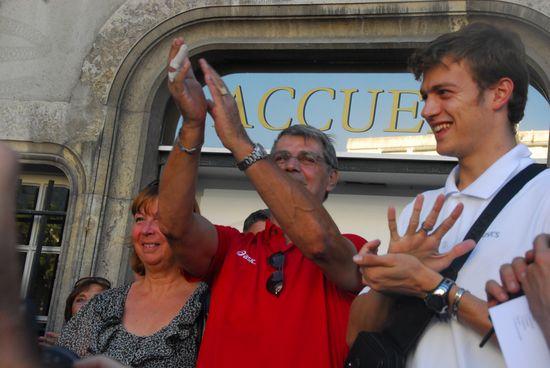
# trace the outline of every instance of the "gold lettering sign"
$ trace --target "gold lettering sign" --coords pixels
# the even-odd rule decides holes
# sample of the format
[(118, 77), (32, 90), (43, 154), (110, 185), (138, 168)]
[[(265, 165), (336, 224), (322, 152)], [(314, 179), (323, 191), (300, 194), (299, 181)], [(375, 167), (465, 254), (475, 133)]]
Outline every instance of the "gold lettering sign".
[(401, 107), (400, 104), (401, 96), (404, 94), (412, 94), (417, 95), (420, 100), (420, 96), (421, 98), (419, 91), (411, 90), (389, 90), (388, 92), (393, 95), (393, 100), (390, 120), (389, 124), (389, 128), (383, 130), (386, 132), (415, 133), (419, 133), (421, 129), (423, 124), (423, 120), (419, 121), (415, 127), (407, 129), (403, 128), (399, 129), (397, 125), (398, 125), (398, 116), (399, 112), (410, 112), (413, 114), (413, 118), (417, 118), (418, 105), (418, 101), (415, 102), (412, 107)]
[[(413, 119), (417, 119), (419, 102), (421, 97), (419, 91), (413, 90), (397, 90), (393, 89), (386, 92), (392, 95), (392, 103), (388, 126), (382, 131), (392, 133), (419, 133), (424, 122), (421, 118), (414, 126), (404, 127), (398, 125), (400, 113), (408, 113), (412, 114)], [(376, 118), (380, 100), (380, 96), (384, 94), (384, 90), (376, 89), (366, 91), (370, 96), (370, 108), (368, 121), (354, 124), (350, 120), (353, 97), (360, 90), (353, 88), (338, 90), (343, 94), (342, 119), (341, 123), (344, 130), (353, 133), (363, 133), (372, 129)], [(258, 104), (258, 120), (264, 128), (273, 131), (282, 131), (291, 125), (293, 120), (292, 115), (284, 122), (270, 122), (266, 115), (270, 99), (275, 93), (286, 92), (290, 97), (289, 101), (295, 101), (296, 91), (293, 87), (283, 87), (269, 88), (262, 96)], [(336, 91), (332, 88), (323, 87), (309, 90), (300, 98), (296, 111), (296, 116), (299, 124), (308, 125), (313, 124), (306, 117), (306, 108), (314, 94), (323, 92), (329, 96), (331, 101), (336, 100)], [(254, 128), (253, 124), (249, 122), (246, 112), (245, 100), (241, 85), (237, 85), (233, 93), (242, 123), (244, 128)], [(418, 98), (410, 106), (401, 106), (402, 96), (413, 95)], [(333, 119), (329, 117), (319, 129), (325, 131), (332, 129)], [(294, 110), (289, 103), (288, 112)]]
[(269, 99), (275, 92), (280, 91), (285, 91), (289, 93), (293, 100), (295, 96), (295, 92), (294, 88), (288, 87), (279, 87), (275, 88), (270, 88), (262, 97), (259, 103), (258, 110), (258, 117), (260, 122), (266, 129), (271, 130), (283, 130), (287, 128), (291, 125), (292, 120), (291, 116), (286, 123), (279, 127), (275, 127), (268, 122), (265, 115), (266, 113), (266, 106)]

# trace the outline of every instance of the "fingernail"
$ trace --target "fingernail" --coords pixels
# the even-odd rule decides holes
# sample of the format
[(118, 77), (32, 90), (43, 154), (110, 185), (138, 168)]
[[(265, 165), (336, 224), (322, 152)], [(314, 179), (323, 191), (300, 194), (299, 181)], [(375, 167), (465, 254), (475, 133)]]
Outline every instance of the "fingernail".
[(362, 260), (363, 257), (360, 254), (357, 254), (353, 256), (353, 260), (357, 262), (363, 261)]
[(509, 288), (514, 289), (515, 289), (519, 286), (514, 282), (509, 282)]

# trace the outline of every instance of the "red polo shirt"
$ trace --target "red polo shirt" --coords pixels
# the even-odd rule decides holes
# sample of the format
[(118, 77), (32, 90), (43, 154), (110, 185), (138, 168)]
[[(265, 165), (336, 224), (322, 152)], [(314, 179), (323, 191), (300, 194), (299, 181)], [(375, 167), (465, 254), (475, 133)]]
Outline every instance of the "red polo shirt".
[[(356, 294), (336, 288), (334, 283), (327, 280), (319, 267), (309, 260), (292, 244), (286, 244), (282, 230), (268, 221), (266, 225), (266, 230), (257, 234), (244, 234), (233, 228), (217, 226), (219, 240), (218, 251), (211, 266), (211, 308), (200, 350), (197, 367), (282, 368), (291, 367), (342, 367), (348, 350), (345, 340), (350, 305)], [(278, 298), (266, 290), (266, 282), (275, 269), (268, 263), (267, 258), (278, 251), (285, 252), (284, 271), (284, 287)], [(354, 235), (345, 235), (359, 249), (365, 242), (364, 238)]]

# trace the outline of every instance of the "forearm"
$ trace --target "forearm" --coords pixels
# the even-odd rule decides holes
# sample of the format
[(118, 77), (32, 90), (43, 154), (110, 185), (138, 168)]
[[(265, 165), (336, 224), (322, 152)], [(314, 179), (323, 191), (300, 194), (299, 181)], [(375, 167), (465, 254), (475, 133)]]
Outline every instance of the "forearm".
[[(492, 325), (489, 319), (488, 307), (487, 302), (475, 296), (468, 292), (466, 292), (462, 297), (460, 301), (457, 317), (459, 322), (464, 324), (475, 331), (480, 335), (480, 339), (491, 329)], [(449, 307), (450, 309), (455, 301), (455, 296), (458, 286), (454, 285), (449, 294)]]
[(180, 265), (189, 272), (198, 276), (204, 276), (217, 249), (217, 234), (215, 228), (208, 220), (193, 212), (195, 200), (200, 150), (204, 133), (202, 129), (184, 129), (180, 132), (179, 143), (188, 149), (198, 147), (198, 151), (191, 154), (182, 151), (176, 142), (170, 154), (160, 181), (159, 198), (159, 208), (158, 215), (161, 230), (168, 240)]
[(272, 162), (268, 160), (260, 160), (245, 171), (247, 175), (283, 230), (285, 234), (300, 250), (304, 255), (322, 268), (326, 276), (340, 287), (349, 290), (355, 291), (360, 288), (360, 275), (357, 267), (353, 262), (352, 258), (356, 251), (355, 246), (341, 234), (338, 228), (318, 198), (314, 197), (305, 186), (280, 169)]
[[(181, 238), (189, 228), (188, 224), (193, 221), (192, 211), (195, 198), (198, 169), (200, 154), (200, 149), (193, 154), (189, 154), (180, 150), (177, 143), (175, 143), (166, 163), (160, 182), (159, 197), (159, 208), (158, 215), (162, 231), (168, 238)], [(203, 144), (204, 132), (200, 129), (182, 129), (177, 139), (181, 145), (187, 148), (198, 147)]]
[(350, 347), (355, 340), (359, 332), (364, 331), (376, 332), (382, 330), (388, 323), (395, 300), (391, 297), (371, 289), (368, 293), (357, 296), (353, 302), (350, 309), (350, 314), (347, 333), (347, 342)]

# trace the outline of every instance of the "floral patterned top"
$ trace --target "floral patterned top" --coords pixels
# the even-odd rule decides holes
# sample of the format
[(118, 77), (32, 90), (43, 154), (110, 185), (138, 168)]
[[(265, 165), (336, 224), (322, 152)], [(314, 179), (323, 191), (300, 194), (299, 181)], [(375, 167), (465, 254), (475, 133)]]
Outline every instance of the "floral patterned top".
[(137, 336), (130, 333), (124, 328), (122, 321), (125, 303), (131, 284), (121, 287), (108, 290), (96, 296), (81, 309), (62, 329), (58, 344), (76, 353), (81, 357), (103, 354), (123, 364), (133, 367), (160, 368), (165, 367), (170, 368), (195, 367), (198, 350), (197, 342), (200, 326), (196, 323), (201, 317), (202, 296), (208, 288), (204, 282), (200, 284), (176, 316), (169, 324), (150, 336)]

